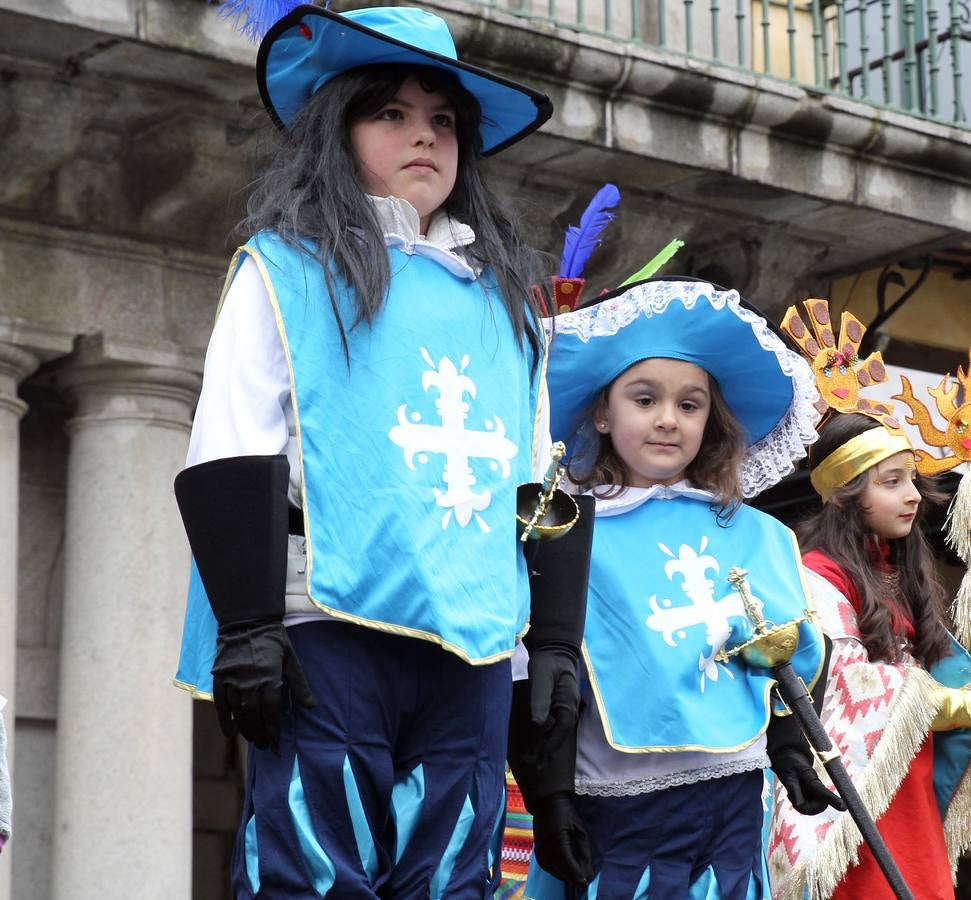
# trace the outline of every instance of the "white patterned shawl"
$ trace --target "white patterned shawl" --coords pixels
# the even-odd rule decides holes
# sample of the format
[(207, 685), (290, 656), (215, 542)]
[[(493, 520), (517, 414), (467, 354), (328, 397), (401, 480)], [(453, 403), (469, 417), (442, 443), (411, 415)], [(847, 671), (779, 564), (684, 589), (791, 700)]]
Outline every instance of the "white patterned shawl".
[[(821, 720), (874, 821), (886, 811), (926, 737), (936, 712), (930, 696), (936, 681), (907, 653), (895, 664), (870, 661), (860, 635), (853, 606), (834, 586), (817, 574), (806, 571), (824, 632), (834, 641)], [(767, 853), (774, 900), (821, 900), (830, 896), (849, 867), (857, 862), (862, 837), (849, 815), (829, 808), (817, 816), (802, 816), (793, 809), (780, 785), (776, 782), (773, 799), (773, 817)], [(971, 829), (967, 828), (971, 807), (971, 777), (966, 772), (943, 819), (953, 875), (961, 853), (971, 844)], [(817, 760), (816, 769), (824, 784), (832, 789), (832, 782)]]

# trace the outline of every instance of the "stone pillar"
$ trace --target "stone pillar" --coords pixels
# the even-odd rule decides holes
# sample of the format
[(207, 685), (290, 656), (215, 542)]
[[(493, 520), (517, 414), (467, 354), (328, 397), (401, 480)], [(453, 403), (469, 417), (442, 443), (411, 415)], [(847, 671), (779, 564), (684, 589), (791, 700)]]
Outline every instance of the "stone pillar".
[[(0, 340), (0, 693), (10, 701), (2, 713), (7, 733), (7, 759), (12, 775), (14, 762), (14, 741), (16, 706), (15, 688), (17, 613), (19, 458), (19, 422), (28, 407), (17, 395), (18, 384), (37, 367), (38, 361), (34, 355), (11, 343)], [(11, 860), (14, 846), (12, 842), (0, 856), (0, 900), (8, 900), (11, 896)]]
[(200, 380), (172, 354), (152, 353), (151, 348), (122, 347), (96, 336), (81, 341), (70, 364), (58, 373), (57, 382), (74, 404), (75, 416), (69, 423), (70, 447), (66, 517), (65, 586), (60, 662), (52, 900), (91, 900), (136, 896), (141, 900), (191, 900), (192, 794), (191, 704), (187, 695), (172, 686), (182, 622), (189, 556), (171, 485), (184, 462), (192, 411)]

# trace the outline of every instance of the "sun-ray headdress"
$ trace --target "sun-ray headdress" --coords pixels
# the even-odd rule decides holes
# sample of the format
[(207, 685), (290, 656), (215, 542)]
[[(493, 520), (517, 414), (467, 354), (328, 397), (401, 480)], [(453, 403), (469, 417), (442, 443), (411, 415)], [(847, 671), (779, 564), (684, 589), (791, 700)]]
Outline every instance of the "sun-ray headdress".
[(921, 472), (925, 474), (941, 474), (971, 460), (971, 373), (971, 351), (969, 351), (969, 368), (967, 373), (959, 365), (955, 379), (949, 373), (943, 377), (937, 387), (928, 389), (939, 413), (947, 423), (943, 431), (934, 425), (929, 408), (915, 396), (911, 385), (906, 376), (901, 375), (902, 391), (893, 398), (900, 401), (910, 409), (911, 414), (905, 418), (908, 423), (918, 427), (922, 441), (927, 445), (951, 450), (951, 455), (936, 457), (923, 449), (915, 450)]
[[(906, 422), (918, 427), (922, 439), (927, 445), (951, 450), (951, 455), (936, 457), (921, 448), (916, 451), (919, 470), (925, 474), (941, 474), (971, 460), (971, 350), (969, 350), (969, 365), (967, 373), (960, 365), (953, 380), (950, 373), (944, 376), (936, 388), (929, 388), (928, 392), (934, 400), (937, 410), (947, 423), (943, 431), (933, 423), (929, 408), (915, 396), (909, 380), (901, 375), (902, 393), (893, 396), (911, 410)], [(971, 565), (971, 476), (966, 472), (962, 477), (948, 513), (946, 536), (947, 542), (967, 566)], [(971, 571), (967, 571), (950, 610), (956, 635), (964, 646), (971, 647)]]
[(834, 330), (827, 300), (809, 298), (803, 304), (810, 327), (805, 324), (795, 306), (788, 307), (780, 327), (796, 344), (811, 364), (820, 396), (817, 408), (823, 417), (820, 426), (835, 413), (857, 413), (875, 419), (883, 428), (869, 430), (849, 440), (813, 468), (809, 478), (825, 504), (837, 489), (844, 486), (877, 463), (901, 451), (913, 451), (912, 446), (890, 404), (861, 397), (861, 389), (888, 381), (881, 353), (873, 352), (862, 361), (858, 353), (866, 330), (862, 322), (849, 312), (842, 312), (838, 338)]
[(888, 380), (881, 353), (876, 351), (861, 361), (858, 354), (866, 328), (852, 313), (842, 312), (838, 341), (833, 330), (828, 301), (820, 299), (808, 299), (802, 303), (812, 329), (810, 334), (795, 305), (788, 307), (780, 327), (795, 342), (811, 364), (820, 394), (820, 400), (816, 407), (824, 417), (820, 425), (835, 412), (846, 413), (861, 413), (875, 419), (892, 431), (901, 432), (900, 423), (893, 416), (892, 407), (887, 404), (871, 401), (860, 396), (860, 389)]

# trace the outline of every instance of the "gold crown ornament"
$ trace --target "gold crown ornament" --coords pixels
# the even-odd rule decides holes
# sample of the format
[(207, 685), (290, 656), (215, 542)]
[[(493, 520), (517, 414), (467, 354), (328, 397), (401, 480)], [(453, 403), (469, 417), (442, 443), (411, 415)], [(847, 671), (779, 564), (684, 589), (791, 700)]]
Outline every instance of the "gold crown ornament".
[(874, 352), (861, 361), (859, 351), (866, 329), (862, 322), (849, 312), (842, 312), (838, 339), (833, 329), (828, 300), (808, 299), (803, 304), (810, 327), (804, 323), (795, 306), (788, 307), (780, 327), (796, 344), (811, 364), (820, 396), (815, 406), (822, 416), (817, 430), (835, 413), (866, 415), (879, 423), (883, 428), (868, 430), (850, 439), (812, 468), (810, 481), (824, 503), (828, 502), (835, 492), (876, 464), (900, 452), (914, 450), (890, 404), (860, 396), (861, 389), (887, 381), (887, 373), (880, 352)]
[(795, 305), (788, 307), (780, 327), (795, 343), (811, 364), (820, 396), (816, 406), (823, 418), (820, 425), (834, 412), (864, 414), (876, 420), (891, 432), (901, 434), (903, 430), (890, 405), (859, 396), (861, 388), (888, 381), (881, 352), (874, 352), (861, 361), (858, 353), (866, 328), (854, 315), (846, 311), (842, 312), (838, 340), (833, 330), (828, 301), (821, 299), (808, 299), (802, 303), (811, 328), (803, 322)]

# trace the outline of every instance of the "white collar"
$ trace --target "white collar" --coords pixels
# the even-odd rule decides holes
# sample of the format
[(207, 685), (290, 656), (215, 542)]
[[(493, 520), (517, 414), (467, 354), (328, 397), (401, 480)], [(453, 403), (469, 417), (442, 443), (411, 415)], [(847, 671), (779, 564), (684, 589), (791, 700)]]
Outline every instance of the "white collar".
[(628, 487), (617, 495), (606, 499), (596, 498), (596, 516), (601, 517), (619, 515), (636, 508), (648, 501), (654, 499), (662, 500), (680, 497), (705, 501), (712, 501), (716, 498), (712, 492), (693, 487), (686, 479), (671, 485), (654, 485), (648, 488)]
[(406, 200), (394, 196), (382, 197), (367, 195), (373, 206), (387, 246), (397, 248), (410, 255), (418, 255), (433, 259), (458, 277), (475, 280), (482, 268), (470, 265), (463, 254), (454, 252), (456, 248), (468, 246), (475, 241), (475, 233), (469, 226), (454, 219), (446, 212), (440, 209), (433, 214), (426, 234), (420, 234), (420, 218), (414, 206)]

